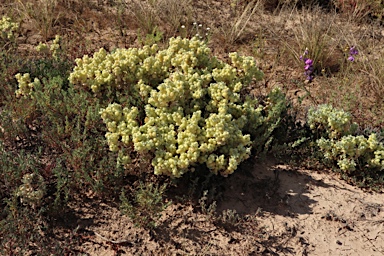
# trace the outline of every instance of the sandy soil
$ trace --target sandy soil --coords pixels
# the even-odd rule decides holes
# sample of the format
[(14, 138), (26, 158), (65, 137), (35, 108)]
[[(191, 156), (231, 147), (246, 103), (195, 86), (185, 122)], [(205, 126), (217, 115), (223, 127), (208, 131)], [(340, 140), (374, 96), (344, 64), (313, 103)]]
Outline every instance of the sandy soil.
[(384, 255), (384, 198), (382, 193), (365, 192), (342, 181), (335, 174), (305, 170), (294, 170), (286, 166), (267, 164), (248, 164), (243, 165), (242, 169), (223, 181), (222, 188), (218, 196), (216, 212), (217, 215), (224, 210), (236, 210), (240, 220), (231, 224), (230, 220), (226, 222), (202, 212), (198, 204), (184, 204), (174, 201), (164, 212), (155, 229), (150, 231), (135, 227), (128, 217), (122, 215), (117, 207), (112, 204), (97, 202), (90, 200), (88, 205), (79, 208), (74, 206), (72, 223), (74, 231), (70, 234), (80, 240), (77, 251), (90, 255), (368, 255)]

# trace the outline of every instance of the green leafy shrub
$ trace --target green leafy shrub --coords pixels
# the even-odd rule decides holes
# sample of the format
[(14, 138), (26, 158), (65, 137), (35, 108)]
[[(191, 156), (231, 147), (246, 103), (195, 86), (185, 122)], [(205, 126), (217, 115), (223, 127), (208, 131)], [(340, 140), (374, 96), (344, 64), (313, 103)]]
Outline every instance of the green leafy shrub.
[(336, 163), (339, 169), (345, 174), (352, 175), (364, 176), (364, 174), (371, 176), (380, 175), (384, 169), (384, 144), (378, 140), (377, 136), (374, 132), (367, 137), (360, 135), (356, 135), (357, 125), (352, 123), (350, 114), (341, 110), (335, 109), (329, 105), (320, 105), (317, 109), (311, 108), (308, 114), (308, 124), (313, 131), (320, 135), (316, 141), (318, 147), (323, 154), (324, 158), (332, 163)]
[(141, 48), (119, 49), (109, 54), (103, 48), (91, 58), (87, 56), (77, 60), (77, 64), (69, 78), (72, 83), (92, 90), (100, 98), (115, 101), (99, 111), (108, 131), (106, 135), (110, 150), (120, 152), (120, 161), (124, 164), (130, 163), (129, 152), (125, 149), (152, 154), (155, 174), (163, 174), (175, 177), (179, 177), (190, 169), (199, 164), (205, 164), (215, 174), (220, 173), (225, 176), (234, 172), (239, 164), (251, 154), (252, 144), (260, 145), (268, 140), (268, 136), (279, 122), (279, 116), (285, 106), (285, 96), (278, 90), (273, 90), (264, 107), (256, 100), (240, 94), (252, 81), (261, 79), (263, 75), (253, 58), (240, 56), (236, 53), (229, 53), (230, 64), (225, 63), (210, 55), (210, 49), (201, 41), (196, 38), (184, 39), (179, 37), (170, 39), (169, 48), (160, 51), (156, 45)]
[(56, 166), (59, 170), (54, 169), (54, 173), (58, 181), (64, 181), (56, 183), (62, 191), (88, 187), (95, 191), (101, 191), (115, 174), (115, 165), (110, 165), (116, 161), (113, 153), (109, 152), (103, 136), (105, 130), (99, 116), (100, 106), (99, 100), (86, 91), (79, 91), (72, 87), (65, 88), (65, 79), (61, 77), (55, 77), (51, 79), (43, 79), (34, 89), (31, 95), (30, 103), (36, 107), (36, 111), (43, 115), (39, 117), (37, 125), (41, 128), (41, 138), (47, 150), (57, 155), (56, 161)]
[(17, 152), (9, 150), (0, 140), (0, 167), (1, 165), (0, 179), (0, 255), (23, 255), (27, 254), (31, 247), (32, 242), (36, 246), (43, 248), (44, 244), (47, 240), (41, 233), (42, 229), (46, 228), (46, 224), (42, 222), (41, 217), (44, 212), (46, 187), (43, 178), (37, 173), (41, 170), (42, 166), (36, 159), (39, 154), (32, 154), (23, 150)]
[[(84, 189), (100, 192), (115, 188), (111, 184), (118, 180), (123, 173), (121, 168), (116, 167), (116, 154), (109, 151), (104, 139), (105, 127), (100, 119), (100, 100), (87, 91), (80, 88), (80, 91), (69, 83), (68, 78), (70, 71), (70, 61), (59, 55), (48, 54), (45, 58), (34, 60), (20, 69), (21, 73), (16, 74), (18, 85), (15, 96), (22, 96), (10, 103), (4, 109), (2, 116), (13, 116), (10, 120), (6, 119), (2, 121), (4, 129), (3, 138), (12, 141), (19, 136), (26, 140), (35, 139), (31, 148), (38, 145), (44, 147), (44, 153), (53, 158), (45, 161), (47, 165), (41, 172), (45, 179), (55, 184), (55, 205), (63, 202), (62, 198), (66, 200)], [(16, 125), (25, 129), (12, 129)]]
[[(85, 90), (76, 88), (69, 83), (68, 78), (73, 63), (61, 55), (47, 54), (44, 58), (32, 59), (24, 64), (22, 61), (14, 72), (19, 74), (16, 79), (9, 80), (13, 90), (9, 92), (1, 107), (0, 116), (0, 185), (0, 250), (0, 255), (13, 255), (16, 251), (22, 255), (29, 254), (33, 251), (45, 252), (41, 255), (60, 255), (64, 253), (52, 252), (43, 246), (56, 244), (57, 237), (47, 236), (46, 233), (50, 233), (51, 220), (64, 213), (68, 201), (79, 196), (85, 191), (92, 191), (102, 195), (109, 195), (120, 192), (124, 169), (116, 167), (116, 153), (109, 151), (104, 137), (106, 129), (100, 117), (100, 100)], [(24, 87), (34, 80), (39, 81), (30, 86)], [(33, 243), (36, 247), (30, 247)]]
[(27, 174), (27, 172), (36, 172), (40, 167), (32, 155), (26, 152), (21, 150), (19, 154), (13, 152), (9, 152), (2, 142), (0, 142), (0, 163), (2, 167), (2, 171), (0, 173), (0, 178), (1, 182), (0, 187), (0, 201), (4, 203), (4, 200), (8, 198), (15, 192), (16, 188), (22, 184), (23, 176)]

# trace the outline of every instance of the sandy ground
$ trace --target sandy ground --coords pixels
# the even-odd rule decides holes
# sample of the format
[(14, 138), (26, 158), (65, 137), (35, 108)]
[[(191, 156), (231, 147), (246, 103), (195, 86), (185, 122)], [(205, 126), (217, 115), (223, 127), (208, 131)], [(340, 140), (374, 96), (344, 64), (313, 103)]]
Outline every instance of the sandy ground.
[(342, 181), (335, 174), (304, 170), (292, 170), (286, 166), (258, 164), (252, 166), (248, 163), (240, 170), (223, 181), (217, 202), (216, 214), (228, 209), (236, 210), (241, 220), (233, 224), (218, 219), (203, 213), (198, 204), (174, 202), (164, 211), (156, 229), (149, 231), (134, 226), (128, 217), (122, 215), (117, 207), (109, 204), (90, 201), (89, 205), (74, 210), (76, 227), (74, 236), (80, 240), (77, 250), (87, 255), (357, 255), (384, 255), (384, 198), (382, 193), (365, 192)]
[[(345, 183), (333, 175), (304, 170), (290, 171), (282, 167), (279, 171), (278, 189), (276, 190), (277, 198), (281, 201), (276, 204), (267, 205), (263, 216), (259, 218), (259, 225), (265, 226), (265, 231), (274, 237), (288, 237), (280, 241), (283, 246), (282, 250), (277, 246), (272, 254), (277, 255), (384, 255), (384, 198), (382, 194), (376, 193), (367, 193)], [(265, 195), (268, 202), (271, 195)], [(248, 204), (248, 209), (253, 208)], [(292, 236), (287, 236), (288, 231)]]

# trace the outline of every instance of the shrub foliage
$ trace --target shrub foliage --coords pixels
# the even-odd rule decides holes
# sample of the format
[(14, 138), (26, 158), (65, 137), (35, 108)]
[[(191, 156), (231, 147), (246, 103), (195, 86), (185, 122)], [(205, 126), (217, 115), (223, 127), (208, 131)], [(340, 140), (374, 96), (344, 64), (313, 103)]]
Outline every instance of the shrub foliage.
[(340, 170), (346, 174), (351, 175), (363, 176), (366, 174), (373, 176), (382, 174), (384, 167), (384, 145), (377, 137), (377, 133), (371, 133), (368, 137), (356, 134), (357, 126), (351, 119), (351, 115), (341, 110), (336, 109), (329, 105), (321, 105), (316, 108), (311, 108), (308, 115), (308, 124), (314, 133), (321, 134), (316, 141), (318, 147), (323, 154), (324, 158), (336, 164)]
[(214, 173), (219, 173), (225, 176), (234, 172), (239, 164), (250, 156), (253, 143), (260, 144), (264, 143), (269, 139), (264, 137), (265, 133), (270, 134), (279, 119), (279, 115), (285, 106), (284, 102), (285, 98), (279, 90), (274, 90), (270, 96), (270, 101), (264, 106), (260, 105), (257, 100), (250, 97), (243, 97), (241, 93), (252, 81), (261, 79), (263, 75), (253, 58), (240, 56), (236, 53), (229, 53), (229, 63), (225, 63), (210, 55), (211, 51), (204, 43), (196, 38), (185, 39), (179, 38), (171, 38), (168, 49), (161, 50), (155, 45), (141, 48), (119, 49), (109, 54), (103, 49), (96, 53), (91, 58), (87, 56), (77, 60), (77, 64), (70, 76), (70, 82), (92, 90), (101, 100), (106, 93), (114, 101), (100, 111), (101, 116), (108, 129), (106, 136), (111, 151), (119, 151), (120, 162), (126, 165), (130, 163), (130, 150), (153, 154), (154, 173), (178, 177), (198, 164), (205, 164)]

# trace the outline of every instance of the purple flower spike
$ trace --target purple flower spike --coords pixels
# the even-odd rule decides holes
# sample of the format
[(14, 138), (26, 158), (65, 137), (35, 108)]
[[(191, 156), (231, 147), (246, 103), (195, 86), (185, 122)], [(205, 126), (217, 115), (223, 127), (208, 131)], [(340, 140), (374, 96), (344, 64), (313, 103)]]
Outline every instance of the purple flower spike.
[(347, 60), (353, 62), (355, 59), (354, 55), (357, 55), (359, 53), (355, 46), (351, 46), (353, 47), (350, 47), (349, 54), (349, 58), (348, 56)]
[(350, 49), (349, 53), (351, 54), (349, 55), (357, 55), (359, 53), (355, 46), (352, 46)]
[(312, 66), (313, 64), (313, 60), (309, 59), (307, 59), (306, 61), (305, 59), (305, 64), (309, 66)]
[(314, 60), (304, 57), (309, 54), (309, 50), (306, 48), (303, 54), (303, 55), (300, 56), (299, 59), (304, 62), (305, 66), (304, 67), (305, 72), (304, 73), (308, 82), (310, 82), (314, 79), (313, 70), (314, 72), (313, 61)]

